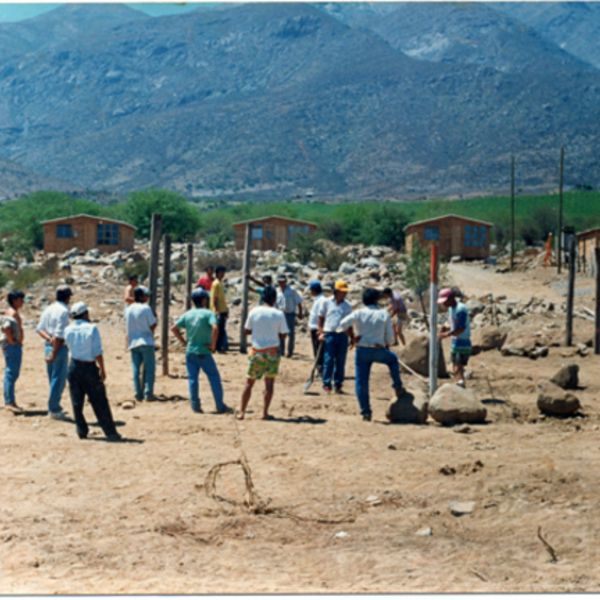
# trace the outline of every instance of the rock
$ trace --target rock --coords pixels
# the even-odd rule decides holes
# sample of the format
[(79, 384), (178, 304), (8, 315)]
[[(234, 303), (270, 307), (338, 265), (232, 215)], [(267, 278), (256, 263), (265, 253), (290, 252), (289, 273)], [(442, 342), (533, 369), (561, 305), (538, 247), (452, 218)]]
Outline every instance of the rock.
[(65, 259), (73, 258), (79, 255), (80, 253), (79, 249), (75, 247), (70, 250), (66, 252), (62, 255), (62, 258)]
[(470, 433), (472, 431), (469, 425), (465, 424), (461, 424), (463, 425), (457, 425), (453, 428), (454, 432), (464, 434)]
[(231, 304), (234, 306), (240, 306), (242, 303), (242, 299), (238, 297), (232, 299)]
[(579, 372), (579, 365), (571, 363), (564, 366), (549, 380), (556, 385), (565, 390), (572, 389), (577, 389), (579, 382), (578, 374)]
[(340, 266), (338, 270), (341, 273), (346, 274), (346, 275), (355, 273), (357, 269), (354, 266), (347, 262), (343, 262)]
[(396, 444), (392, 443), (390, 443), (387, 445), (387, 449), (392, 450), (397, 450), (397, 448)]
[(378, 269), (381, 267), (381, 263), (377, 260), (375, 258), (369, 257), (371, 258), (366, 258), (362, 260), (357, 264), (361, 268), (369, 268)]
[(422, 424), (426, 422), (428, 414), (428, 398), (424, 391), (417, 390), (411, 391), (404, 389), (402, 396), (398, 399), (393, 399), (388, 405), (386, 411), (386, 417), (390, 422), (399, 423), (407, 423)]
[(454, 384), (443, 384), (436, 392), (429, 402), (429, 413), (434, 420), (444, 425), (451, 425), (459, 423), (483, 423), (487, 415), (487, 411), (485, 407), (478, 399), (474, 390), (461, 387)]
[(422, 536), (430, 536), (432, 535), (432, 531), (431, 527), (423, 527), (416, 532), (415, 535)]
[(540, 411), (547, 415), (556, 416), (566, 416), (574, 414), (580, 407), (580, 403), (577, 397), (561, 388), (557, 385), (549, 381), (542, 381), (538, 383), (538, 392), (537, 405)]
[(453, 516), (462, 516), (467, 514), (471, 514), (474, 510), (475, 506), (475, 502), (453, 502), (449, 504), (450, 511)]
[(467, 308), (471, 317), (483, 312), (487, 306), (482, 302), (475, 299), (470, 299), (465, 305)]
[(334, 536), (336, 538), (345, 538), (349, 536), (349, 534), (348, 533), (344, 531), (339, 531), (341, 532), (337, 532)]
[(505, 342), (507, 337), (505, 333), (497, 327), (493, 326), (485, 326), (474, 331), (472, 337), (472, 355), (476, 355), (484, 351), (487, 351), (495, 349), (501, 349)]
[[(412, 369), (419, 374), (428, 377), (429, 375), (429, 335), (425, 334), (417, 334), (411, 339), (407, 340), (407, 345), (403, 347), (399, 354), (399, 358)], [(438, 377), (448, 377), (445, 360), (441, 354), (438, 363)]]
[(540, 357), (547, 357), (549, 353), (549, 348), (546, 346), (541, 346), (536, 348), (529, 354), (529, 358), (534, 359), (536, 359)]
[(131, 401), (126, 401), (121, 404), (121, 408), (128, 410), (130, 409), (134, 409), (135, 407), (135, 402)]
[(170, 257), (170, 260), (171, 264), (175, 264), (182, 263), (185, 259), (186, 261), (186, 254), (185, 256), (183, 252), (177, 251), (179, 252), (173, 252)]

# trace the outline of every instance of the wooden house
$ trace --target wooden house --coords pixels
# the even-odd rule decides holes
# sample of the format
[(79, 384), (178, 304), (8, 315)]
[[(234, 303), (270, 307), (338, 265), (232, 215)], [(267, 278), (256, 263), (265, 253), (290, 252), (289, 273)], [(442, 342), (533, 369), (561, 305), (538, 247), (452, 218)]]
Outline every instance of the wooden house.
[(600, 246), (600, 228), (590, 229), (577, 235), (577, 258), (579, 262), (579, 270), (585, 272), (591, 276), (595, 276), (597, 271), (597, 267), (595, 255), (595, 249)]
[(414, 244), (418, 244), (423, 248), (427, 248), (433, 245), (437, 245), (439, 258), (449, 259), (456, 255), (466, 259), (487, 259), (490, 254), (490, 237), (491, 223), (455, 215), (446, 215), (410, 224), (405, 228), (407, 253), (411, 251)]
[(83, 252), (96, 248), (103, 252), (114, 252), (118, 250), (132, 251), (134, 247), (134, 235), (136, 228), (129, 224), (121, 221), (82, 214), (74, 216), (45, 221), (41, 223), (44, 228), (44, 252), (49, 253), (62, 253), (76, 247)]
[(252, 243), (251, 248), (254, 250), (277, 250), (279, 245), (288, 246), (293, 240), (295, 235), (299, 233), (310, 235), (314, 234), (318, 226), (315, 223), (277, 216), (266, 217), (232, 224), (236, 234), (236, 250), (244, 250), (245, 245), (246, 227), (248, 223), (252, 223)]

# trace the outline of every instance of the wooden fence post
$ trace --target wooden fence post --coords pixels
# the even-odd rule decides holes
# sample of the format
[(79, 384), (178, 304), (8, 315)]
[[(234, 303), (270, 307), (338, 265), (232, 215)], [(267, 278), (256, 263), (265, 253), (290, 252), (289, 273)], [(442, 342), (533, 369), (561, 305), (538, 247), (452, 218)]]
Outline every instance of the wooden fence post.
[(187, 257), (186, 280), (186, 297), (185, 301), (186, 311), (191, 309), (191, 295), (193, 284), (193, 244), (188, 242), (187, 247)]
[(559, 177), (559, 199), (558, 232), (558, 244), (557, 267), (557, 271), (560, 275), (562, 264), (562, 254), (563, 234), (562, 230), (563, 212), (563, 178), (564, 156), (564, 147), (561, 147), (560, 154)]
[(243, 266), (243, 291), (242, 308), (240, 328), (240, 353), (247, 354), (247, 340), (245, 330), (245, 325), (248, 313), (249, 291), (249, 281), (246, 276), (250, 273), (251, 252), (252, 240), (252, 224), (247, 222), (246, 229), (245, 248)]
[(149, 304), (154, 314), (156, 315), (157, 298), (157, 289), (159, 262), (160, 241), (162, 230), (162, 214), (158, 213), (153, 213), (152, 217), (151, 234), (150, 262), (149, 267), (149, 279), (148, 286), (151, 293), (149, 300)]
[(171, 235), (164, 235), (163, 260), (162, 303), (161, 332), (162, 362), (162, 373), (164, 377), (169, 374), (169, 319), (170, 297), (170, 266), (171, 244)]
[(511, 234), (510, 257), (510, 270), (513, 271), (514, 269), (515, 243), (515, 185), (514, 162), (514, 155), (511, 159)]
[(569, 263), (568, 286), (567, 305), (566, 328), (566, 335), (565, 342), (567, 347), (572, 345), (573, 313), (575, 274), (575, 238), (572, 234), (569, 239)]
[(596, 270), (595, 275), (596, 287), (595, 308), (595, 325), (594, 348), (594, 352), (596, 355), (600, 354), (600, 270), (597, 265), (600, 265), (600, 247), (595, 247), (595, 254)]
[(438, 248), (434, 244), (431, 248), (431, 273), (430, 296), (430, 333), (429, 356), (429, 393), (431, 398), (437, 390), (438, 372), (438, 354), (439, 342), (437, 334), (438, 290)]

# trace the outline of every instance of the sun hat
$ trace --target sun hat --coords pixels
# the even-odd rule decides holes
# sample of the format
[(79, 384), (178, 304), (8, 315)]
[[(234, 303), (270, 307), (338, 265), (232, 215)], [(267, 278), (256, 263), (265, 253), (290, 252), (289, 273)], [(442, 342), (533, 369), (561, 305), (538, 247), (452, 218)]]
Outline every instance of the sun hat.
[(85, 303), (80, 301), (74, 304), (71, 309), (71, 315), (74, 319), (81, 316), (88, 312), (88, 308), (86, 304)]
[(349, 286), (348, 286), (347, 282), (346, 282), (342, 280), (338, 280), (335, 284), (334, 289), (336, 291), (345, 292), (349, 292), (350, 290)]
[(449, 298), (450, 299), (454, 295), (451, 289), (449, 288), (444, 288), (439, 292), (438, 299), (438, 304), (445, 304)]

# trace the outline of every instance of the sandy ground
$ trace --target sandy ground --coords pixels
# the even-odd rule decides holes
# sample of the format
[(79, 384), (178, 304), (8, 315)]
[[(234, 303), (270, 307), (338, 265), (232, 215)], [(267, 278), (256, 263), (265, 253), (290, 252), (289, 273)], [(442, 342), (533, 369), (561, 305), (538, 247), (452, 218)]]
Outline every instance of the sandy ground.
[[(131, 411), (119, 405), (132, 397), (131, 366), (124, 348), (123, 324), (100, 320), (108, 372), (108, 393), (124, 443), (106, 443), (97, 425), (90, 440), (78, 441), (73, 423), (50, 421), (45, 415), (48, 389), (40, 339), (29, 328), (26, 332), (24, 368), (16, 393), (28, 415), (16, 417), (0, 410), (2, 501), (0, 508), (0, 593), (11, 594), (330, 592), (591, 592), (600, 589), (600, 482), (599, 357), (569, 358), (580, 365), (582, 417), (560, 420), (540, 417), (535, 405), (535, 384), (541, 376), (551, 376), (565, 360), (563, 348), (552, 348), (546, 359), (506, 358), (494, 351), (472, 358), (473, 378), (470, 382), (488, 408), (488, 422), (464, 434), (433, 424), (406, 426), (387, 424), (383, 413), (392, 392), (385, 368), (374, 367), (371, 386), (374, 423), (362, 422), (353, 390), (353, 353), (348, 360), (348, 379), (342, 396), (323, 396), (317, 381), (306, 396), (301, 392), (311, 367), (308, 339), (300, 335), (298, 358), (283, 361), (273, 406), (274, 422), (260, 421), (260, 394), (257, 386), (246, 421), (216, 414), (206, 379), (200, 380), (205, 415), (195, 415), (190, 411), (182, 354), (171, 355), (171, 377), (158, 377), (156, 391), (165, 401), (140, 403)], [(561, 301), (560, 287), (543, 283), (557, 278), (542, 270), (509, 276), (467, 265), (451, 265), (452, 278), (469, 294), (495, 293), (514, 298), (541, 295)], [(238, 460), (243, 450), (250, 466), (256, 494), (269, 506), (268, 514), (251, 514), (244, 505), (244, 476), (238, 464), (222, 469), (216, 491), (226, 502), (208, 497), (204, 486), (208, 471), (219, 463)], [(247, 358), (233, 353), (217, 357), (229, 405), (238, 406)], [(457, 518), (450, 513), (449, 502), (475, 502), (473, 513)], [(96, 307), (93, 317), (103, 317), (97, 290), (79, 294)], [(592, 334), (592, 323), (576, 320), (576, 342)], [(538, 527), (559, 558), (555, 563), (537, 535)], [(403, 376), (408, 387), (416, 385), (414, 376)], [(23, 315), (32, 320), (38, 313), (28, 308)], [(62, 405), (71, 412), (67, 390)], [(429, 527), (432, 535), (416, 534)]]

